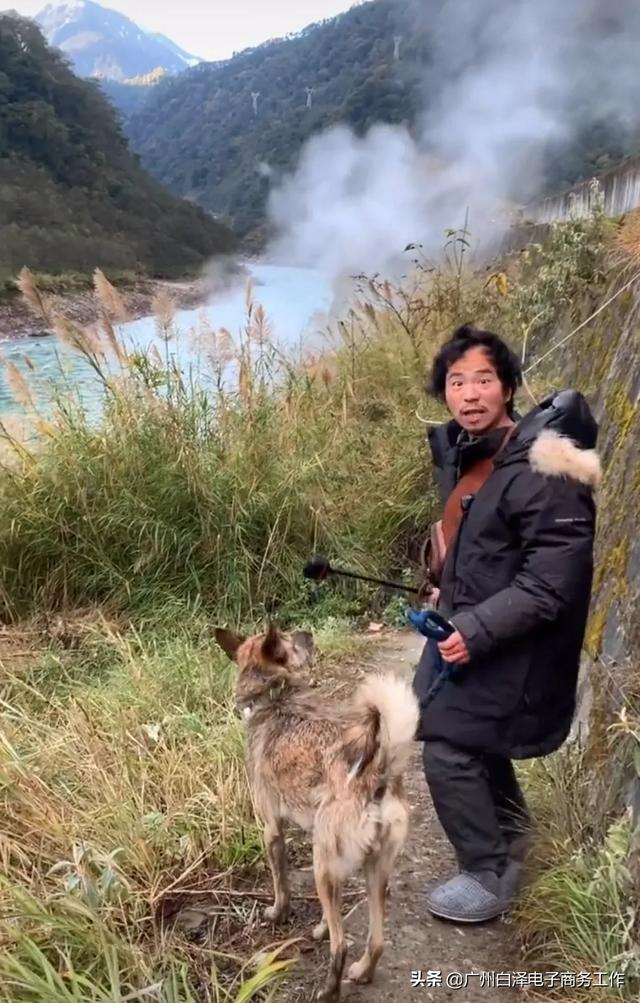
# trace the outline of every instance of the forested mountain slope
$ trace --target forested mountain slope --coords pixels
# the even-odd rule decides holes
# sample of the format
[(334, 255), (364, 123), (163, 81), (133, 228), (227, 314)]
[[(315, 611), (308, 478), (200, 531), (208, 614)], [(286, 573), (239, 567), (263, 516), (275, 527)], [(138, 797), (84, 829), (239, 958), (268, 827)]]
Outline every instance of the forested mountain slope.
[(232, 248), (232, 234), (198, 207), (169, 193), (141, 167), (129, 150), (112, 107), (97, 85), (75, 77), (60, 53), (48, 46), (35, 22), (8, 14), (0, 14), (0, 267), (0, 279), (5, 280), (24, 265), (45, 272), (84, 271), (99, 267), (115, 270), (136, 270), (159, 275), (176, 275), (195, 268), (209, 257)]

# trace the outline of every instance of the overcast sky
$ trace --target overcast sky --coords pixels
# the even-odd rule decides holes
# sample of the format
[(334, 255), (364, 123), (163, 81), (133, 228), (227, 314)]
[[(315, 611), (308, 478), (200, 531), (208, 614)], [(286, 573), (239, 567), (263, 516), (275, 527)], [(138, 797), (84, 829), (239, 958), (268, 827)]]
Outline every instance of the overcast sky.
[[(181, 0), (177, 3), (154, 0), (106, 0), (102, 5), (122, 12), (146, 29), (163, 33), (194, 55), (207, 59), (226, 58), (236, 51), (303, 28), (310, 23), (339, 13), (353, 6), (353, 0)], [(0, 9), (13, 9), (30, 16), (39, 12), (48, 0), (0, 0)]]

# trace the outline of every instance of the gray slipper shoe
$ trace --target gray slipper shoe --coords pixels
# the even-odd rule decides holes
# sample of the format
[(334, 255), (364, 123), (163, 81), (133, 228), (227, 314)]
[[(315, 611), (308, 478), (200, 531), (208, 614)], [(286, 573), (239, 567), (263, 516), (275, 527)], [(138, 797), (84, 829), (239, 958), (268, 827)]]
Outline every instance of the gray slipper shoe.
[(523, 864), (518, 860), (510, 859), (502, 876), (487, 872), (476, 874), (462, 872), (444, 884), (437, 887), (428, 896), (427, 903), (429, 910), (436, 916), (458, 922), (483, 922), (497, 917), (507, 912), (519, 892), (523, 874)]
[(500, 916), (507, 908), (500, 895), (501, 887), (500, 879), (496, 875), (490, 874), (475, 875), (467, 872), (462, 872), (446, 883), (433, 889), (428, 896), (427, 905), (431, 913), (438, 917), (461, 923), (483, 922)]

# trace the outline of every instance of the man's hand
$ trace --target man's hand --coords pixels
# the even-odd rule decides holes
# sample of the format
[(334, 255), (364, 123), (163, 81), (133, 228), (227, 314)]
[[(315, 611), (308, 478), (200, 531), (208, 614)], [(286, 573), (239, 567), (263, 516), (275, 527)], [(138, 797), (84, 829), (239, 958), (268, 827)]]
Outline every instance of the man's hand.
[(456, 631), (446, 639), (438, 644), (438, 648), (444, 660), (453, 664), (467, 664), (470, 660), (470, 656), (465, 641), (459, 632)]

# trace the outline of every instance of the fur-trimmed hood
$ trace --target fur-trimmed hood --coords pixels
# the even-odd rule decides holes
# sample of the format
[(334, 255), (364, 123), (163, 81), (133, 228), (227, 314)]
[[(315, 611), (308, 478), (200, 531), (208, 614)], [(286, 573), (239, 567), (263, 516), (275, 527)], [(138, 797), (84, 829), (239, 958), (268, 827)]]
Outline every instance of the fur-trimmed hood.
[(598, 426), (584, 397), (577, 391), (568, 390), (548, 396), (534, 409), (518, 421), (512, 444), (505, 451), (504, 463), (527, 458), (532, 469), (538, 473), (548, 477), (570, 478), (596, 491), (600, 484), (602, 476), (601, 463), (595, 448), (598, 434)]
[(595, 449), (581, 449), (570, 438), (550, 429), (546, 429), (540, 433), (529, 450), (529, 461), (533, 470), (545, 476), (562, 477), (571, 478), (596, 490), (601, 482), (602, 472), (600, 459)]
[[(504, 451), (495, 462), (500, 466), (515, 462), (529, 462), (533, 469), (547, 476), (571, 477), (595, 490), (601, 479), (600, 461), (595, 450), (598, 434), (598, 425), (585, 398), (576, 390), (565, 390), (548, 396), (524, 416), (515, 415), (517, 423), (515, 433)], [(428, 440), (443, 501), (447, 498), (456, 483), (460, 453), (458, 443), (462, 428), (453, 420), (429, 429)]]

